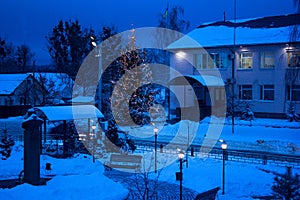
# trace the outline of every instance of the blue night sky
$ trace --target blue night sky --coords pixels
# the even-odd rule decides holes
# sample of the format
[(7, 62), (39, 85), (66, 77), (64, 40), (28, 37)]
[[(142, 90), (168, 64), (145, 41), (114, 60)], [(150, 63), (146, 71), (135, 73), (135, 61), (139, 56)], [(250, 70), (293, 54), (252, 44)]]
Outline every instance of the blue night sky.
[[(233, 19), (233, 14), (234, 0), (211, 0), (207, 1), (201, 0), (111, 0), (104, 1), (100, 0), (5, 0), (1, 1), (0, 14), (1, 19), (0, 24), (0, 37), (16, 45), (23, 44), (27, 44), (36, 55), (37, 64), (45, 64), (49, 63), (49, 56), (46, 49), (46, 41), (45, 37), (58, 22), (60, 20), (73, 20), (78, 19), (81, 24), (86, 27), (92, 26), (98, 32), (103, 25), (115, 25), (119, 32), (127, 30), (131, 28), (132, 22), (135, 27), (155, 27), (158, 23), (158, 14), (163, 13), (169, 2), (169, 6), (179, 5), (183, 7), (185, 11), (184, 18), (190, 21), (192, 29), (204, 22), (223, 20), (223, 13), (226, 12), (226, 19)], [(292, 0), (237, 0), (237, 18), (251, 18), (294, 13), (295, 9)]]

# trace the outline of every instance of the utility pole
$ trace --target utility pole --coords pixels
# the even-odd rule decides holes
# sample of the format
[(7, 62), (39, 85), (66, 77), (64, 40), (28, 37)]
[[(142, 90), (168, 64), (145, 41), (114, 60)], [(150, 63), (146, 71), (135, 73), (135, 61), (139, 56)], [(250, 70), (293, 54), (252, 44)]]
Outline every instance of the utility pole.
[(234, 123), (235, 113), (234, 104), (235, 94), (235, 90), (234, 92), (235, 86), (235, 59), (236, 43), (236, 0), (234, 0), (234, 28), (233, 45), (233, 49), (232, 66), (232, 79), (231, 83), (232, 87), (232, 97), (231, 101), (232, 105), (232, 133), (234, 133), (234, 127), (235, 121)]

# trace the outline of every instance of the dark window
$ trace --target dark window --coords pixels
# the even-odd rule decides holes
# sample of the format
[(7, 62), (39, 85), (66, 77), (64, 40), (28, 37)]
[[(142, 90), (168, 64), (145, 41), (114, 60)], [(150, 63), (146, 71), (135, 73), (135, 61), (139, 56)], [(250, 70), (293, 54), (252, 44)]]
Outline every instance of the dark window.
[(288, 100), (293, 101), (300, 101), (300, 85), (295, 85), (291, 86), (288, 86), (288, 91), (287, 89), (288, 93), (287, 96)]
[(272, 101), (275, 99), (275, 92), (274, 85), (261, 85), (260, 88), (260, 98), (261, 100)]
[(240, 85), (239, 88), (239, 99), (244, 100), (252, 100), (252, 85)]

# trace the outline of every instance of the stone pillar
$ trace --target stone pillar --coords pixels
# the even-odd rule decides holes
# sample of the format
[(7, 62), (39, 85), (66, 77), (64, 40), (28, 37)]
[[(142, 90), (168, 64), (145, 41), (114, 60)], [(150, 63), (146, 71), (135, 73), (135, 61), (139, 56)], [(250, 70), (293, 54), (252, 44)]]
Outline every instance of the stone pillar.
[(39, 118), (34, 114), (33, 113), (30, 117), (25, 120), (22, 124), (22, 128), (25, 129), (24, 132), (24, 182), (27, 183), (34, 185), (39, 185), (40, 183), (40, 141), (41, 143), (40, 130), (41, 125), (43, 122), (43, 120)]

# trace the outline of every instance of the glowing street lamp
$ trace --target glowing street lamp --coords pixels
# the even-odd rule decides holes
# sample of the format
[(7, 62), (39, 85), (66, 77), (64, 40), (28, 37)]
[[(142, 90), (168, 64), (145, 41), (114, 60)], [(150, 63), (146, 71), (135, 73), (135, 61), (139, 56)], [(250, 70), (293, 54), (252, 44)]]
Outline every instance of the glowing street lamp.
[(180, 188), (180, 200), (182, 200), (182, 187), (183, 173), (182, 171), (183, 167), (183, 163), (187, 160), (184, 160), (185, 154), (182, 150), (179, 150), (178, 154), (178, 158), (180, 163), (180, 170), (179, 174)]
[(227, 146), (226, 142), (223, 140), (219, 140), (222, 142), (221, 146), (223, 153), (223, 158), (222, 173), (222, 195), (226, 194), (225, 193), (225, 161)]
[(97, 45), (96, 39), (97, 40), (94, 36), (90, 36), (91, 41), (91, 45), (96, 48), (97, 48), (98, 52), (99, 53), (95, 56), (98, 57), (99, 57), (99, 70), (98, 74), (99, 80), (98, 88), (99, 92), (99, 99), (98, 106), (101, 111), (102, 107), (102, 78), (101, 80), (102, 72), (102, 51), (101, 44)]
[(157, 138), (158, 128), (156, 127), (152, 130), (154, 131), (155, 145), (155, 162), (154, 160), (155, 164), (155, 173), (157, 173)]
[(94, 142), (95, 136), (96, 125), (94, 123), (91, 128), (92, 128), (93, 132), (93, 134), (91, 138), (90, 138), (93, 144), (92, 143), (93, 147), (93, 163), (95, 163), (95, 155), (94, 157), (95, 151), (95, 146)]

